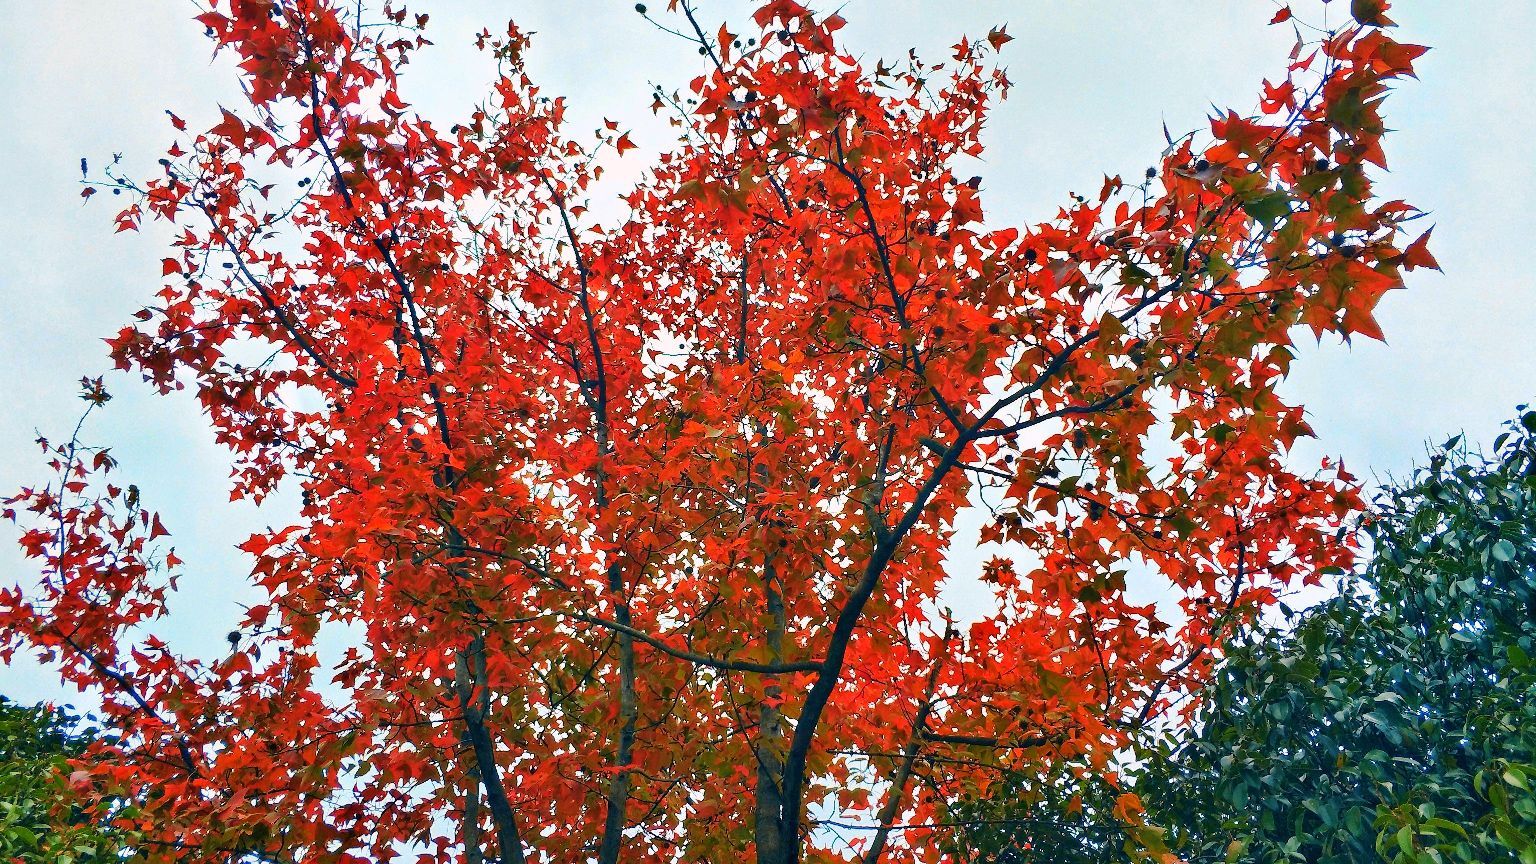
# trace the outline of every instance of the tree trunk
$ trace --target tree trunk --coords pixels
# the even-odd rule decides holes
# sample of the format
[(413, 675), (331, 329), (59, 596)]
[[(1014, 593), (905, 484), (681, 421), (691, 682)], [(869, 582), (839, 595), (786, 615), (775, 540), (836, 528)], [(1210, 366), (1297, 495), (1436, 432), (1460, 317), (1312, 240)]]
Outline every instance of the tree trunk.
[(484, 721), (490, 701), (486, 683), (484, 633), (477, 633), (467, 650), (459, 653), (457, 660), (456, 687), (465, 725), (464, 737), (468, 740), (473, 754), (473, 769), (486, 793), (495, 828), (500, 864), (524, 864), (525, 859), (516, 818), (506, 794), (495, 759), (494, 745)]
[[(782, 864), (786, 860), (782, 843), (783, 804), (781, 790), (783, 771), (783, 732), (781, 715), (775, 704), (783, 691), (771, 678), (765, 689), (765, 699), (759, 713), (759, 733), (755, 751), (757, 762), (757, 775), (754, 834), (757, 864)], [(777, 576), (771, 557), (765, 567), (764, 584), (770, 623), (768, 638), (771, 663), (780, 663), (783, 658), (783, 644), (787, 623), (783, 600), (776, 584)]]
[[(638, 703), (635, 685), (634, 639), (630, 634), (621, 632), (618, 637), (620, 676), (620, 712), (621, 726), (615, 749), (614, 764), (618, 771), (611, 780), (607, 797), (605, 821), (599, 854), (599, 864), (614, 864), (618, 861), (632, 782), (630, 769), (638, 712)], [(614, 595), (617, 622), (625, 627), (633, 626), (629, 605), (623, 595), (622, 572), (615, 562), (608, 567), (608, 587)]]

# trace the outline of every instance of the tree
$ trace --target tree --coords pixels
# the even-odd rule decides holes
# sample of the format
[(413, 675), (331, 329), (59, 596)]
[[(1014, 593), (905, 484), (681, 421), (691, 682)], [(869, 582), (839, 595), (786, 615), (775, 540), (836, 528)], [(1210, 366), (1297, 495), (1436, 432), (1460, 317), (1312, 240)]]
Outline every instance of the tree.
[(1351, 590), (1308, 611), (1290, 631), (1271, 632), (1235, 651), (1201, 713), (1204, 728), (1152, 780), (1153, 788), (1178, 788), (1176, 831), (1207, 859), (1220, 861), (1229, 840), (1247, 847), (1240, 860), (1342, 862), (1526, 862), (1536, 857), (1536, 708), (1528, 697), (1536, 683), (1536, 666), (1530, 659), (1536, 627), (1536, 413), (1526, 413), (1499, 438), (1491, 458), (1477, 457), (1454, 437), (1408, 480), (1387, 489), (1376, 501), (1368, 524), (1375, 557)]
[[(1337, 32), (1298, 30), (1297, 53), (1252, 116), (1228, 111), (1170, 145), (1144, 179), (1112, 179), (1034, 227), (983, 228), (980, 179), (957, 175), (1009, 79), (993, 62), (1008, 34), (961, 40), (948, 63), (865, 67), (837, 41), (843, 21), (783, 0), (762, 3), (746, 33), (708, 32), (685, 1), (665, 26), (694, 41), (708, 69), (680, 92), (658, 91), (653, 109), (673, 115), (680, 139), (627, 194), (621, 221), (594, 225), (586, 199), (605, 166), (636, 145), (613, 123), (588, 147), (564, 132), (565, 101), (542, 94), (523, 72), (524, 32), (479, 37), (501, 70), (481, 108), (446, 130), (412, 113), (396, 87), (429, 19), (391, 6), (372, 19), (353, 2), (221, 0), (197, 18), (219, 50), (237, 57), (248, 102), (196, 133), (171, 114), (178, 138), (155, 177), (139, 181), (114, 168), (88, 186), (129, 193), (119, 228), (162, 219), (177, 231), (156, 300), (110, 342), (113, 359), (163, 391), (191, 388), (235, 460), (231, 497), (260, 500), (285, 480), (303, 492), (295, 522), (246, 541), (253, 584), (266, 594), (217, 661), (179, 656), (155, 630), (179, 567), (160, 519), (113, 477), (111, 455), (80, 440), (43, 444), (57, 478), (13, 499), (41, 578), (0, 596), (6, 651), (33, 650), (103, 696), (106, 716), (129, 734), (96, 768), (104, 784), (134, 795), (148, 853), (309, 862), (394, 860), (825, 860), (852, 819), (866, 860), (932, 860), (931, 822), (961, 790), (987, 788), (997, 768), (1078, 760), (1099, 771), (1132, 728), (1207, 672), (1213, 635), (1288, 584), (1352, 562), (1354, 548), (1334, 530), (1360, 502), (1351, 477), (1329, 465), (1302, 477), (1283, 462), (1307, 423), (1274, 392), (1289, 366), (1292, 328), (1379, 337), (1370, 310), (1408, 267), (1432, 265), (1422, 238), (1404, 236), (1412, 207), (1372, 197), (1369, 166), (1382, 165), (1380, 99), (1423, 49), (1389, 39), (1382, 2)], [(962, 632), (946, 623), (940, 596), (953, 516), (983, 489), (996, 508), (987, 536), (1040, 563), (1025, 574), (1001, 557), (986, 568), (999, 611)], [(1175, 628), (1123, 593), (1131, 565), (1180, 594), (1186, 622)], [(364, 631), (336, 670), (320, 669), (315, 640), (339, 622)]]
[(45, 706), (21, 706), (0, 696), (0, 857), (13, 864), (87, 864), (117, 860), (123, 839), (103, 829), (104, 820), (94, 817), (82, 804), (86, 800), (71, 788), (71, 761), (83, 753), (89, 738), (66, 714)]
[[(1487, 458), (1471, 453), (1458, 435), (1434, 452), (1424, 468), (1379, 494), (1367, 518), (1374, 558), (1338, 595), (1281, 624), (1247, 633), (1231, 648), (1202, 697), (1196, 727), (1148, 748), (1129, 779), (1183, 860), (1191, 862), (1316, 862), (1320, 864), (1531, 861), (1536, 858), (1536, 710), (1529, 696), (1536, 684), (1536, 415), (1532, 411), (1510, 425)], [(1087, 787), (1090, 819), (1057, 801), (1037, 808), (1038, 824), (1011, 820), (998, 829), (966, 831), (973, 843), (993, 853), (1032, 840), (1064, 842), (1073, 855), (1100, 862), (1123, 860), (1127, 831), (1109, 815), (1110, 792)], [(996, 795), (993, 808), (970, 805), (967, 816), (1018, 817), (1020, 807)]]

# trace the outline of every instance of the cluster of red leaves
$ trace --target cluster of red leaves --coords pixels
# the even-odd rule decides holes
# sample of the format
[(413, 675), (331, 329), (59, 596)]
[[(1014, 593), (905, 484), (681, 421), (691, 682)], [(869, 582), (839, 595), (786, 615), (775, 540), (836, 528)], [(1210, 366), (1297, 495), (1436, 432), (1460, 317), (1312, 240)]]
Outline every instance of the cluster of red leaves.
[[(838, 860), (808, 813), (872, 825), (942, 822), (948, 800), (984, 793), (999, 768), (1071, 762), (1102, 771), (1130, 731), (1201, 680), (1219, 637), (1286, 586), (1352, 564), (1352, 543), (1335, 531), (1361, 502), (1342, 470), (1297, 476), (1284, 457), (1308, 424), (1276, 395), (1296, 328), (1380, 338), (1371, 310), (1406, 268), (1435, 264), (1400, 228), (1416, 211), (1372, 198), (1369, 165), (1382, 165), (1381, 97), (1423, 49), (1394, 42), (1370, 19), (1299, 46), (1283, 79), (1266, 85), (1258, 114), (1215, 117), (1207, 144), (1180, 138), (1139, 183), (1111, 180), (1030, 228), (985, 228), (979, 180), (957, 177), (962, 158), (979, 155), (986, 110), (1009, 86), (993, 60), (1007, 34), (959, 43), (950, 62), (868, 70), (837, 43), (838, 16), (819, 18), (793, 0), (763, 3), (751, 38), (693, 27), (711, 67), (682, 94), (657, 93), (657, 111), (676, 110), (680, 141), (626, 196), (622, 225), (588, 224), (584, 202), (605, 153), (635, 146), (612, 125), (588, 148), (563, 134), (564, 100), (543, 96), (522, 70), (523, 33), (480, 37), (502, 70), (486, 102), (447, 131), (413, 114), (396, 87), (427, 17), (386, 9), (385, 27), (356, 27), (350, 2), (221, 0), (198, 19), (222, 51), (237, 55), (250, 103), (201, 133), (180, 132), (161, 175), (139, 186), (120, 227), (153, 215), (179, 229), (157, 302), (110, 342), (115, 359), (162, 390), (194, 388), (218, 437), (238, 456), (232, 495), (262, 498), (289, 476), (303, 489), (302, 520), (243, 544), (266, 603), (252, 610), (227, 659), (200, 664), (136, 634), (164, 611), (170, 558), (151, 554), (161, 526), (77, 449), (50, 449), (61, 482), (12, 499), (37, 517), (22, 543), (47, 571), (38, 585), (0, 595), (5, 652), (24, 646), (60, 660), (67, 678), (105, 693), (107, 717), (129, 734), (92, 766), (103, 794), (126, 794), (152, 860), (198, 853), (290, 862), (413, 860), (618, 860)], [(983, 539), (1013, 550), (986, 567), (998, 611), (956, 633), (941, 610), (954, 518), (979, 494), (994, 510)], [(875, 831), (868, 859), (938, 860), (935, 831)], [(341, 623), (362, 634), (328, 681), (316, 658), (316, 634)], [(1167, 586), (1183, 599), (1181, 616), (1127, 599), (1128, 580)], [(266, 364), (232, 362), (255, 343), (275, 352)]]

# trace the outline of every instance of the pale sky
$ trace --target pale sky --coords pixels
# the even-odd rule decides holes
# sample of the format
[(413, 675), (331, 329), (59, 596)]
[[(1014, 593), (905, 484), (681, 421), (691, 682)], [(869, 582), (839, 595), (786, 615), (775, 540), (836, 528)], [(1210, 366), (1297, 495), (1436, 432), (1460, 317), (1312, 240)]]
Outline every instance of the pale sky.
[[(1421, 80), (1403, 82), (1388, 102), (1390, 173), (1380, 177), (1378, 190), (1432, 211), (1435, 253), (1446, 272), (1419, 271), (1383, 301), (1378, 316), (1389, 342), (1305, 347), (1285, 392), (1306, 406), (1319, 437), (1296, 453), (1298, 467), (1335, 454), (1363, 477), (1405, 472), (1433, 441), (1464, 430), (1474, 442), (1489, 442), (1516, 405), (1536, 396), (1536, 279), (1528, 259), (1536, 226), (1529, 201), (1536, 186), (1536, 4), (1528, 0), (1398, 0), (1398, 38), (1434, 47), (1418, 64)], [(77, 183), (82, 155), (98, 166), (120, 152), (131, 174), (146, 175), (169, 141), (163, 109), (173, 109), (195, 128), (235, 93), (227, 65), (212, 63), (191, 3), (179, 0), (0, 0), (0, 395), (0, 490), (45, 479), (34, 436), (66, 437), (81, 409), (76, 380), (108, 369), (104, 343), (159, 288), (164, 233), (112, 234), (113, 198), (101, 195), (83, 207)], [(909, 46), (936, 60), (961, 36), (1006, 23), (1015, 39), (1005, 55), (1016, 90), (994, 113), (983, 175), (989, 225), (1026, 224), (1051, 216), (1070, 191), (1096, 191), (1105, 173), (1135, 176), (1152, 163), (1163, 145), (1163, 122), (1177, 132), (1202, 127), (1211, 105), (1252, 108), (1263, 77), (1282, 73), (1291, 34), (1264, 26), (1278, 4), (1265, 0), (847, 0), (845, 42), (870, 59), (901, 56)], [(547, 91), (571, 96), (575, 130), (594, 127), (606, 116), (632, 128), (642, 152), (666, 146), (670, 136), (648, 111), (650, 81), (678, 87), (703, 69), (694, 49), (645, 23), (626, 0), (417, 0), (411, 9), (432, 13), (432, 47), (408, 69), (403, 90), (425, 115), (452, 121), (482, 95), (489, 71), (468, 45), (481, 26), (499, 31), (509, 14), (536, 34), (530, 66)], [(289, 522), (295, 502), (278, 497), (261, 510), (227, 504), (226, 463), (190, 398), (159, 398), (127, 375), (107, 378), (116, 399), (88, 427), (88, 439), (113, 446), (124, 482), (137, 482), (147, 505), (161, 509), (187, 566), (168, 631), (173, 645), (196, 654), (217, 651), (239, 612), (245, 564), (231, 548), (258, 527)], [(0, 693), (22, 700), (69, 698), (45, 670), (21, 661), (0, 671)], [(0, 585), (26, 578), (12, 530), (0, 527)], [(698, 0), (704, 20), (747, 21), (740, 0)], [(1301, 0), (1297, 15), (1320, 21), (1321, 0)], [(1335, 22), (1348, 12), (1344, 0), (1325, 6)]]

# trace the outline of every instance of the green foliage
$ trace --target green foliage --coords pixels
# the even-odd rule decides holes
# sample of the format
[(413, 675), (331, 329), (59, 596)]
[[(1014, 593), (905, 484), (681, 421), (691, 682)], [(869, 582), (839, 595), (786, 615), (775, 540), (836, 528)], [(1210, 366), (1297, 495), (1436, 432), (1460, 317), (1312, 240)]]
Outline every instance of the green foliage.
[(998, 864), (1098, 864), (1115, 859), (1112, 854), (1129, 840), (1126, 829), (1111, 816), (1116, 791), (1098, 771), (1073, 771), (1071, 766), (1060, 766), (1048, 776), (1012, 773), (990, 789), (988, 798), (954, 803), (950, 816), (963, 827), (946, 838), (949, 860)]
[(0, 697), (0, 860), (13, 864), (86, 864), (119, 860), (118, 845), (111, 836), (70, 803), (72, 797), (68, 787), (69, 759), (80, 755), (88, 741), (70, 731), (73, 724), (68, 716), (49, 708), (21, 706)]
[[(1157, 839), (1187, 862), (1350, 864), (1375, 861), (1410, 864), (1536, 864), (1536, 671), (1536, 411), (1509, 425), (1488, 458), (1469, 452), (1458, 436), (1436, 450), (1426, 467), (1377, 496), (1367, 528), (1374, 549), (1373, 562), (1336, 596), (1278, 627), (1255, 630), (1231, 646), (1198, 711), (1194, 732), (1147, 745), (1131, 778), (1150, 818), (1166, 830)], [(962, 831), (989, 851), (971, 858), (1014, 861), (1125, 861), (1138, 844), (1115, 842), (1113, 827), (1086, 833), (1062, 810), (1028, 831), (1079, 844), (1073, 857), (1006, 857), (1023, 835)], [(1110, 827), (1110, 793), (1089, 790), (1087, 812)], [(994, 796), (989, 813), (1018, 812), (1020, 806)], [(958, 808), (974, 816), (978, 803)]]
[(1315, 607), (1289, 628), (1264, 631), (1233, 647), (1199, 714), (1199, 733), (1185, 741), (1168, 761), (1149, 760), (1138, 782), (1150, 812), (1168, 814), (1171, 843), (1191, 860), (1271, 862), (1514, 862), (1536, 864), (1536, 800), (1526, 779), (1536, 761), (1536, 667), (1531, 662), (1536, 621), (1536, 414), (1527, 414), (1498, 439), (1491, 459), (1469, 454), (1458, 437), (1448, 442), (1408, 481), (1389, 488), (1376, 499), (1368, 529), (1375, 550), (1372, 564), (1341, 595)]

